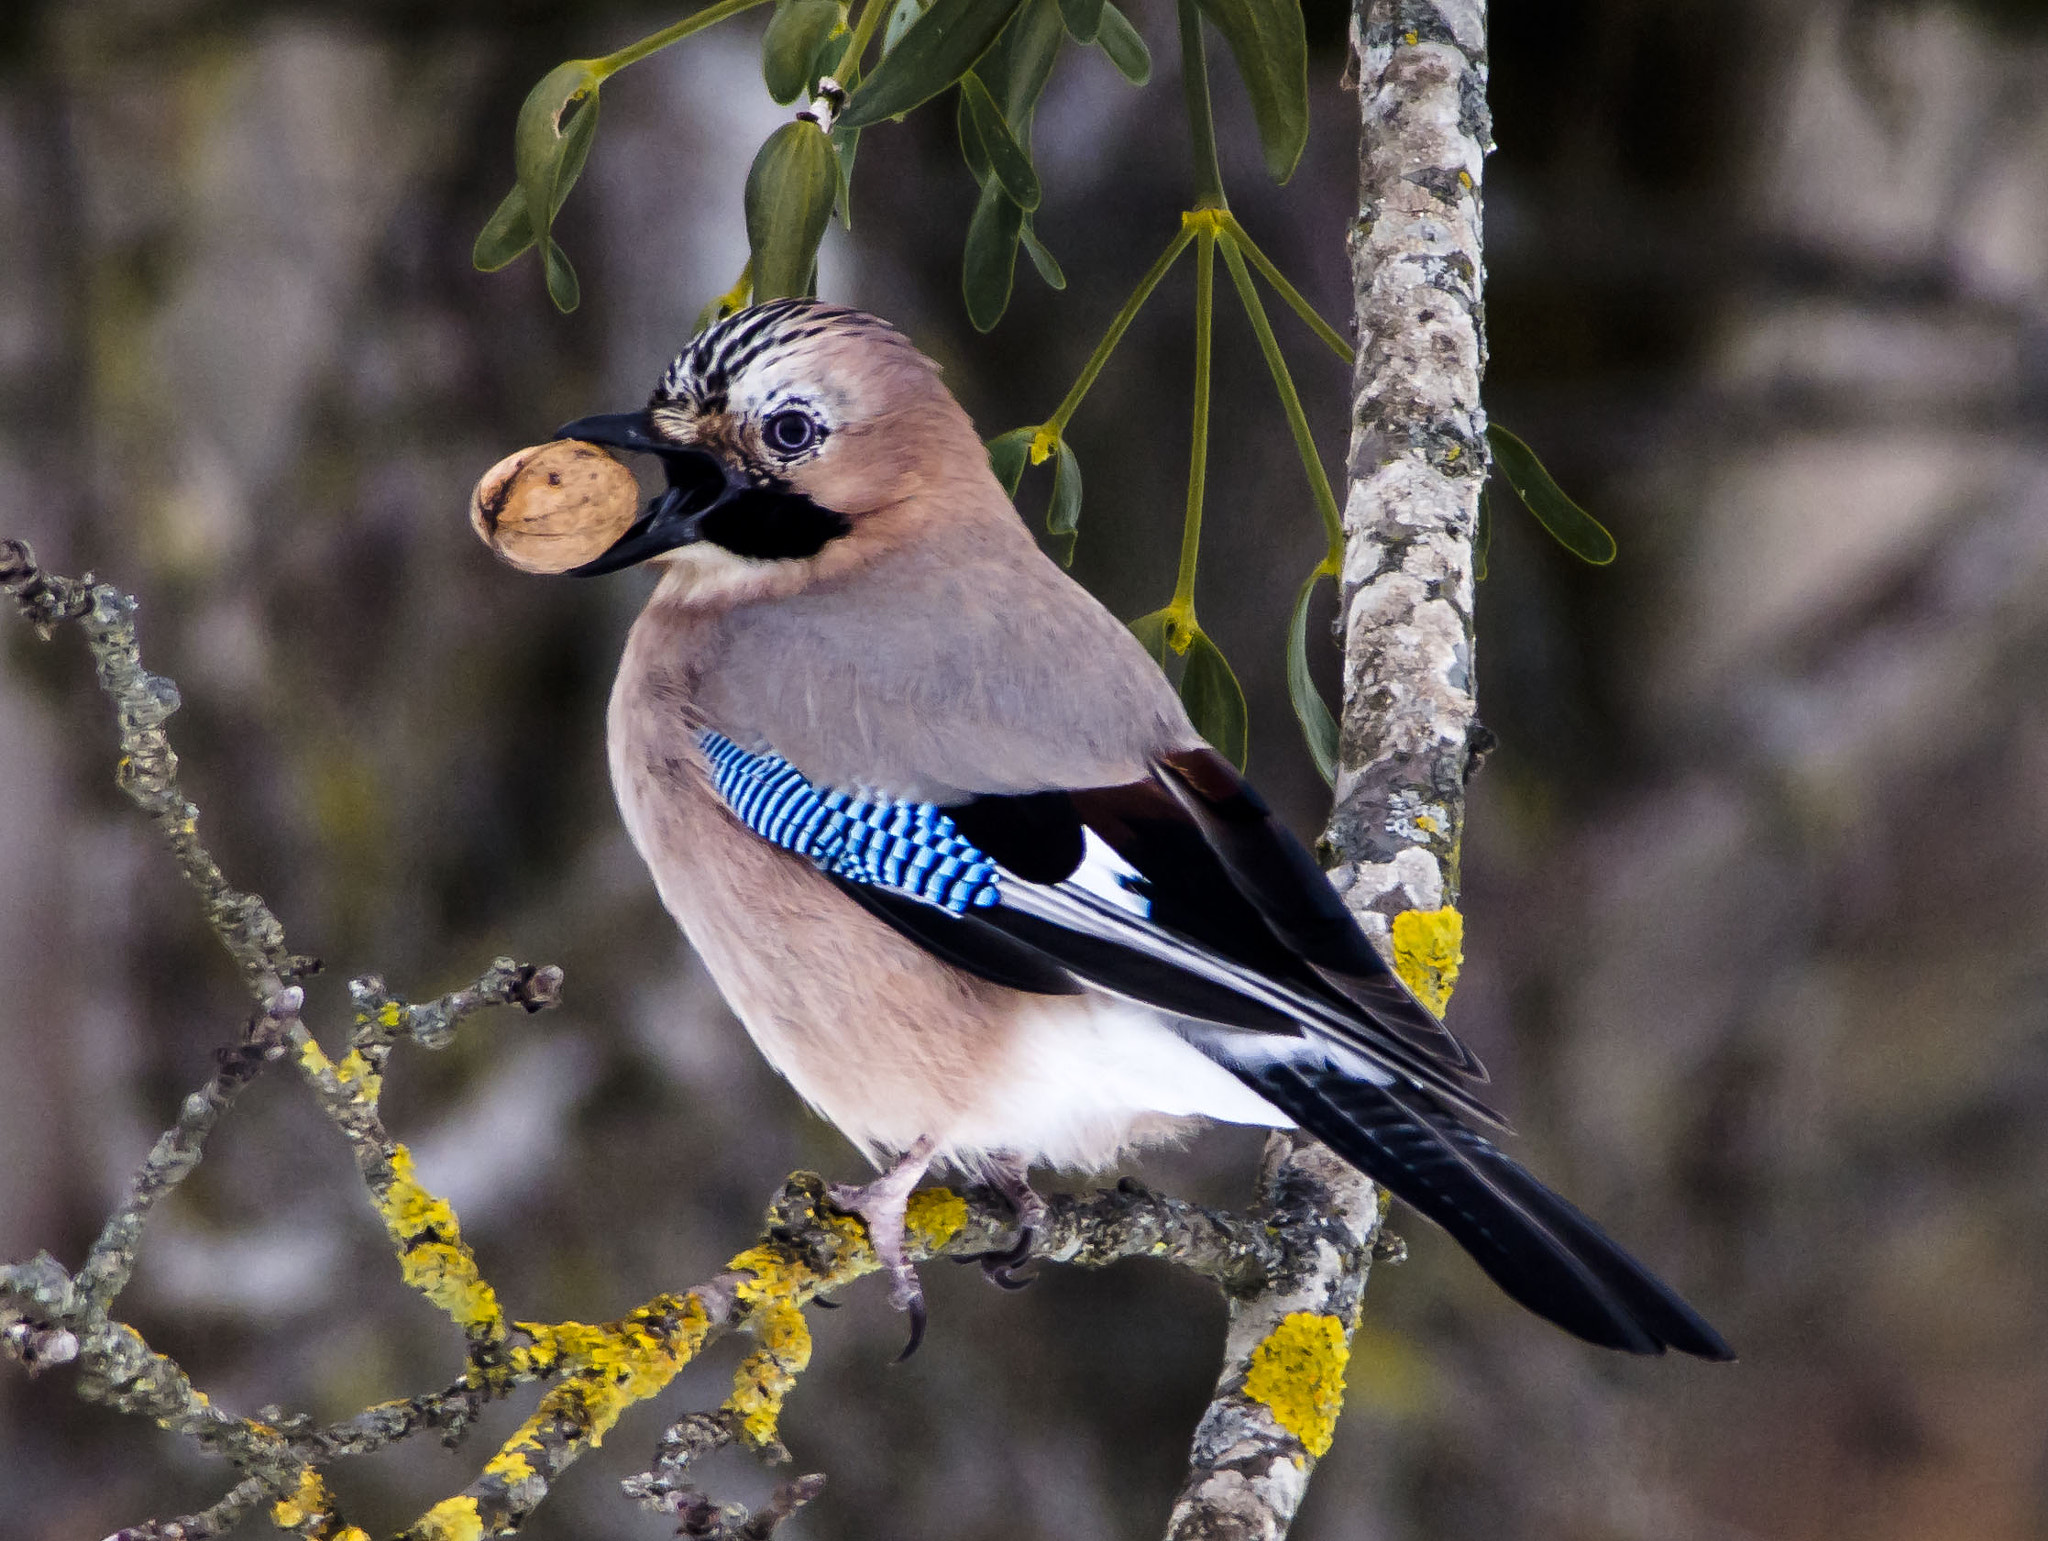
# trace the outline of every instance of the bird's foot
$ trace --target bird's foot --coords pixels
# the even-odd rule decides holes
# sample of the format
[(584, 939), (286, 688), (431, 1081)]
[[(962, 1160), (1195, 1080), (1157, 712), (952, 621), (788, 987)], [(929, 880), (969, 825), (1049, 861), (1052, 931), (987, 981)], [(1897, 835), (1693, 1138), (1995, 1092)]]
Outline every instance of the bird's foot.
[(1015, 1273), (1031, 1259), (1037, 1235), (1043, 1231), (1048, 1213), (1046, 1202), (1030, 1185), (1025, 1164), (1012, 1158), (991, 1162), (987, 1170), (990, 1180), (1012, 1205), (1020, 1224), (1017, 1239), (1010, 1247), (961, 1260), (979, 1262), (986, 1279), (1006, 1291), (1019, 1291), (1029, 1286), (1037, 1276)]
[(890, 1304), (910, 1317), (909, 1339), (897, 1362), (910, 1358), (923, 1341), (927, 1320), (924, 1292), (915, 1268), (906, 1257), (906, 1209), (908, 1198), (929, 1165), (932, 1141), (922, 1140), (891, 1169), (867, 1185), (831, 1184), (826, 1193), (832, 1206), (863, 1221), (872, 1247), (891, 1283)]

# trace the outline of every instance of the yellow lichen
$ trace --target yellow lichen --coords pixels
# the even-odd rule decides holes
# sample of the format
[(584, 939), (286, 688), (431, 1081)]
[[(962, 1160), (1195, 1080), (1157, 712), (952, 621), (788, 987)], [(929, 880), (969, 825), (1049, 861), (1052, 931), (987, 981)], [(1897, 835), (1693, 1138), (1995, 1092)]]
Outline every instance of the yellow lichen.
[(310, 1468), (301, 1471), (298, 1484), (292, 1495), (274, 1502), (271, 1512), (273, 1523), (280, 1529), (299, 1531), (311, 1541), (370, 1541), (365, 1532), (353, 1525), (343, 1525), (337, 1530), (328, 1529), (334, 1520), (334, 1502), (319, 1473)]
[(1447, 1006), (1462, 964), (1462, 916), (1454, 906), (1431, 910), (1409, 910), (1395, 916), (1391, 924), (1396, 970), (1415, 995), (1434, 1013), (1441, 1015)]
[(906, 1210), (906, 1232), (912, 1240), (930, 1251), (937, 1251), (966, 1225), (969, 1207), (962, 1198), (944, 1187), (915, 1191), (910, 1197)]
[(809, 1364), (813, 1342), (800, 1308), (786, 1298), (758, 1300), (747, 1322), (760, 1347), (745, 1357), (735, 1371), (733, 1389), (724, 1407), (738, 1416), (745, 1439), (756, 1449), (766, 1448), (776, 1442), (780, 1414), (797, 1378)]
[(313, 1522), (325, 1519), (332, 1511), (333, 1501), (319, 1473), (310, 1467), (301, 1471), (297, 1487), (291, 1495), (274, 1502), (271, 1512), (273, 1522), (279, 1529), (294, 1530)]
[[(570, 1321), (556, 1324), (518, 1323), (519, 1329), (534, 1339), (533, 1345), (512, 1350), (513, 1369), (522, 1374), (565, 1377), (565, 1388), (576, 1386), (575, 1420), (597, 1445), (627, 1406), (658, 1393), (701, 1349), (711, 1324), (695, 1296), (660, 1295), (621, 1320), (599, 1326)], [(488, 1469), (511, 1480), (531, 1474), (520, 1447), (543, 1420), (540, 1413), (505, 1445)], [(541, 1412), (548, 1411), (548, 1399), (543, 1398)]]
[[(507, 1493), (536, 1478), (551, 1464), (541, 1438), (543, 1430), (575, 1429), (578, 1442), (595, 1449), (630, 1406), (659, 1394), (703, 1346), (711, 1322), (696, 1296), (659, 1295), (620, 1321), (595, 1326), (577, 1322), (516, 1324), (535, 1341), (512, 1352), (513, 1369), (523, 1374), (563, 1377), (485, 1466), (483, 1477)], [(466, 1494), (441, 1502), (411, 1532), (421, 1541), (476, 1541), (485, 1534), (474, 1494)]]
[(448, 1499), (437, 1504), (411, 1528), (409, 1535), (420, 1541), (481, 1541), (486, 1534), (476, 1499), (466, 1495)]
[(352, 1050), (334, 1068), (334, 1073), (344, 1087), (354, 1089), (364, 1101), (374, 1106), (381, 1096), (381, 1078), (360, 1052)]
[(302, 1067), (307, 1074), (316, 1080), (337, 1075), (335, 1067), (315, 1040), (308, 1033), (299, 1044), (299, 1059)]
[(398, 1002), (387, 1002), (381, 1006), (376, 1014), (376, 1020), (379, 1026), (389, 1031), (396, 1031), (401, 1027), (403, 1020), (402, 1010)]
[(503, 1449), (485, 1465), (486, 1474), (497, 1478), (508, 1484), (520, 1482), (535, 1476), (535, 1471), (525, 1450), (517, 1448)]
[(1283, 1429), (1294, 1436), (1311, 1457), (1320, 1457), (1329, 1449), (1342, 1405), (1348, 1349), (1342, 1324), (1335, 1316), (1302, 1312), (1288, 1314), (1254, 1351), (1243, 1388), (1246, 1395), (1266, 1406)]
[[(813, 1343), (800, 1304), (828, 1282), (772, 1247), (763, 1245), (737, 1255), (728, 1266), (744, 1276), (737, 1288), (737, 1300), (748, 1308), (746, 1323), (759, 1346), (736, 1367), (732, 1392), (724, 1406), (739, 1417), (744, 1436), (755, 1448), (766, 1448), (776, 1441), (780, 1413), (798, 1375), (808, 1366)], [(846, 1235), (861, 1242), (855, 1271), (866, 1272), (875, 1264), (860, 1221), (845, 1216)], [(820, 1214), (818, 1220), (833, 1224), (832, 1216)]]
[(415, 1177), (410, 1151), (401, 1143), (392, 1147), (390, 1182), (378, 1199), (378, 1208), (397, 1251), (404, 1280), (445, 1311), (472, 1340), (494, 1341), (503, 1337), (504, 1319), (493, 1289), (481, 1276), (473, 1255), (461, 1238), (458, 1221), (451, 1207), (424, 1188)]

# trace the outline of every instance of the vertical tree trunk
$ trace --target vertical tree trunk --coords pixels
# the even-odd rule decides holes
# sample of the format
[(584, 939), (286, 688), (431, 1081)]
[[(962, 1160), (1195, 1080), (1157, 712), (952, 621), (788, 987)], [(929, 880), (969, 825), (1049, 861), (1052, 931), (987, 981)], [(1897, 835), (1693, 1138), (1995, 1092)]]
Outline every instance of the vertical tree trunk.
[(1381, 938), (1401, 911), (1434, 911), (1455, 904), (1467, 777), (1478, 733), (1473, 678), (1473, 539), (1488, 456), (1479, 397), (1484, 358), (1480, 178), (1491, 137), (1486, 97), (1485, 13), (1480, 0), (1450, 0), (1438, 7), (1409, 0), (1355, 0), (1351, 37), (1362, 116), (1360, 204), (1350, 235), (1358, 345), (1345, 518), (1348, 546), (1341, 590), (1345, 663), (1338, 773), (1328, 839), (1340, 860), (1334, 876), (1352, 909)]
[[(1482, 1), (1355, 0), (1350, 38), (1362, 117), (1359, 208), (1350, 236), (1358, 346), (1345, 515), (1347, 553), (1341, 588), (1345, 678), (1338, 774), (1327, 840), (1339, 862), (1331, 875), (1371, 934), (1394, 951), (1405, 975), (1439, 1010), (1455, 978), (1463, 932), (1455, 905), (1466, 779), (1480, 736), (1473, 686), (1473, 540), (1488, 457), (1478, 390), (1484, 358), (1479, 179), (1491, 138), (1486, 96), (1485, 10)], [(1261, 1208), (1277, 1224), (1322, 1227), (1310, 1273), (1233, 1302), (1223, 1370), (1195, 1439), (1190, 1470), (1169, 1524), (1169, 1541), (1278, 1541), (1288, 1530), (1316, 1461), (1328, 1448), (1384, 1195), (1305, 1136), (1274, 1136), (1261, 1169)]]

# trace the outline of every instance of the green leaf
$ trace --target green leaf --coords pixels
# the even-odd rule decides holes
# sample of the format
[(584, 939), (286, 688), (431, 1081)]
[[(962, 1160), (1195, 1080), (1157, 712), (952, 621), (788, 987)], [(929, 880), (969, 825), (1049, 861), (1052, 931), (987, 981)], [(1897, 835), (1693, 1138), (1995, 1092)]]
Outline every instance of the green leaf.
[(936, 0), (908, 29), (896, 46), (855, 89), (838, 122), (850, 128), (865, 127), (909, 111), (955, 83), (986, 52), (1023, 0)]
[(586, 162), (597, 124), (599, 78), (590, 60), (573, 60), (556, 67), (539, 81), (522, 104), (515, 128), (515, 159), (518, 181), (534, 236), (544, 253), (550, 294), (559, 308), (572, 310), (576, 286), (572, 267), (550, 238), (553, 219)]
[(842, 21), (838, 0), (780, 0), (763, 36), (761, 48), (762, 74), (771, 98), (779, 104), (793, 103), (817, 78), (815, 62), (822, 46)]
[(1484, 581), (1488, 574), (1488, 560), (1492, 529), (1491, 499), (1489, 487), (1482, 486), (1473, 542), (1473, 572), (1475, 582)]
[(1197, 630), (1192, 639), (1180, 688), (1182, 700), (1197, 731), (1242, 771), (1247, 760), (1247, 709), (1242, 689), (1220, 650), (1204, 632)]
[(1027, 151), (1017, 141), (996, 102), (977, 75), (971, 71), (962, 77), (960, 87), (963, 109), (971, 119), (990, 168), (1012, 201), (1027, 212), (1037, 208), (1041, 200), (1041, 187)]
[(1131, 84), (1142, 87), (1148, 83), (1151, 72), (1151, 60), (1148, 48), (1141, 35), (1111, 0), (1104, 0), (1096, 43)]
[(1028, 459), (1029, 447), (1038, 430), (1035, 426), (1026, 426), (1005, 433), (986, 443), (992, 470), (1007, 494), (1014, 500)]
[(1086, 45), (1095, 43), (1101, 25), (1104, 9), (1104, 0), (1059, 0), (1059, 8), (1066, 30), (1079, 43)]
[(1058, 550), (1062, 565), (1071, 566), (1082, 503), (1082, 479), (1076, 456), (1063, 438), (1058, 442), (1054, 483), (1048, 508), (1046, 526)]
[(476, 269), (483, 272), (497, 272), (535, 244), (535, 234), (527, 215), (524, 192), (516, 185), (506, 196), (483, 227), (473, 248), (472, 260)]
[(559, 312), (567, 314), (577, 309), (580, 303), (580, 285), (573, 266), (561, 246), (550, 236), (547, 240), (545, 255), (545, 277), (548, 294)]
[(1268, 171), (1282, 184), (1291, 176), (1305, 146), (1308, 129), (1305, 32), (1300, 0), (1196, 0), (1201, 12), (1224, 34), (1249, 93)]
[(892, 53), (910, 27), (923, 13), (923, 7), (919, 0), (897, 0), (884, 26), (881, 49), (882, 58)]
[(1024, 214), (993, 178), (983, 188), (967, 232), (963, 266), (963, 291), (970, 321), (978, 331), (988, 332), (999, 322), (1012, 292), (1015, 258)]
[(1613, 561), (1618, 551), (1613, 537), (1602, 525), (1565, 494), (1525, 442), (1496, 423), (1486, 429), (1495, 465), (1536, 520), (1565, 548), (1591, 565), (1605, 565)]
[(956, 132), (964, 161), (978, 185), (986, 184), (991, 178), (992, 168), (988, 151), (979, 129), (977, 117), (970, 109), (967, 94), (963, 90), (957, 99), (956, 112)]
[(1307, 649), (1308, 619), (1314, 592), (1325, 575), (1319, 568), (1300, 588), (1290, 619), (1287, 646), (1286, 671), (1289, 696), (1315, 766), (1326, 783), (1334, 784), (1340, 730), (1311, 678)]
[(836, 209), (843, 227), (851, 230), (851, 216), (850, 187), (860, 136), (860, 130), (847, 130), (834, 126), (830, 138), (837, 160), (838, 184)]
[(1026, 217), (1021, 226), (1021, 241), (1034, 266), (1045, 283), (1057, 292), (1066, 288), (1066, 279), (1057, 261), (1036, 235), (1032, 219)]
[(835, 73), (851, 40), (851, 35), (845, 28), (840, 27), (821, 36), (806, 72), (805, 89), (810, 91), (821, 77)]
[(808, 293), (819, 246), (839, 188), (837, 161), (826, 135), (814, 121), (800, 117), (776, 130), (763, 144), (750, 169), (745, 190), (745, 221), (750, 245), (755, 302)]
[(1171, 656), (1170, 633), (1170, 610), (1162, 609), (1127, 623), (1130, 629), (1161, 669), (1165, 669)]
[(1056, 0), (1025, 0), (1018, 13), (973, 71), (997, 102), (1004, 117), (1028, 151), (1030, 128), (1034, 112), (1055, 64), (1065, 33)]

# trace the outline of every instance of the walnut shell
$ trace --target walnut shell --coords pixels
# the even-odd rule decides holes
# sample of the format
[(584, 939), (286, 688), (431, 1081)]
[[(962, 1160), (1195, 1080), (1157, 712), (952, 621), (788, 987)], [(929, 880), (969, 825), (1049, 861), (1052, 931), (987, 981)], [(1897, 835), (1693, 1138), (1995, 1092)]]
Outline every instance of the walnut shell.
[(602, 448), (577, 440), (559, 440), (520, 450), (492, 467), (478, 482), (472, 499), (470, 520), (480, 539), (505, 562), (525, 572), (550, 574), (566, 572), (601, 555), (622, 536), (637, 517), (640, 490), (632, 472)]

